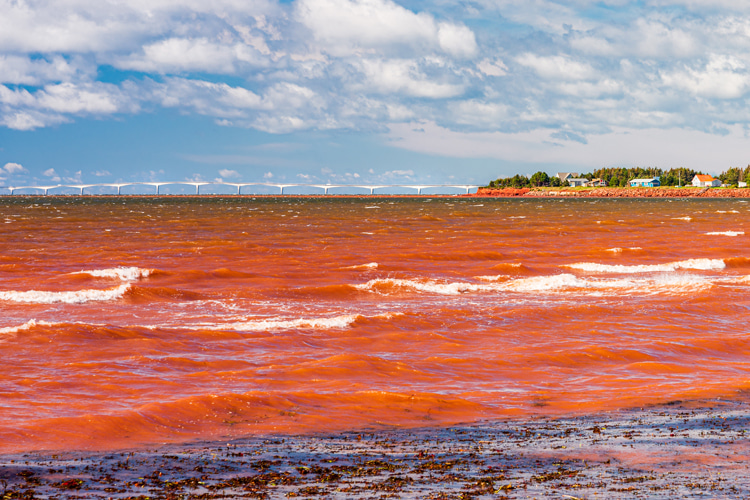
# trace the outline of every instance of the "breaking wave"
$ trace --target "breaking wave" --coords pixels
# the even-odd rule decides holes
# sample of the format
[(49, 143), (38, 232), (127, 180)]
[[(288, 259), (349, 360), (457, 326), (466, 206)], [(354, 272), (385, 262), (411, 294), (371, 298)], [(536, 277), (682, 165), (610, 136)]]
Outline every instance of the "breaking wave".
[(701, 276), (689, 275), (667, 275), (649, 279), (584, 279), (568, 273), (562, 274), (513, 279), (507, 279), (507, 276), (480, 276), (476, 278), (486, 283), (455, 282), (443, 283), (431, 280), (387, 279), (375, 279), (359, 285), (353, 285), (358, 289), (386, 295), (407, 291), (431, 293), (442, 295), (455, 295), (474, 292), (514, 292), (519, 293), (542, 292), (560, 292), (568, 290), (587, 290), (602, 294), (608, 290), (615, 290), (619, 293), (647, 294), (654, 293), (679, 293), (713, 287), (713, 282)]
[(373, 316), (366, 316), (358, 314), (342, 315), (333, 317), (293, 319), (263, 319), (222, 323), (207, 323), (184, 327), (190, 330), (220, 330), (243, 331), (247, 332), (276, 330), (297, 329), (343, 329), (351, 326), (356, 322), (374, 319), (390, 319), (404, 314), (402, 313), (386, 313)]
[(709, 232), (704, 234), (708, 235), (712, 235), (717, 236), (717, 235), (734, 237), (746, 234), (743, 232), (745, 231), (726, 231), (722, 232)]
[(19, 333), (17, 332), (28, 330), (36, 326), (52, 326), (56, 323), (51, 323), (43, 321), (39, 321), (32, 319), (22, 325), (0, 328), (0, 334), (6, 334)]
[(153, 271), (149, 269), (144, 269), (136, 267), (118, 267), (114, 268), (98, 270), (92, 270), (80, 271), (73, 274), (87, 274), (93, 277), (102, 278), (108, 278), (119, 279), (123, 281), (134, 281), (139, 279), (148, 277)]
[(55, 303), (78, 304), (97, 301), (107, 301), (122, 298), (130, 288), (130, 284), (124, 284), (115, 288), (103, 290), (87, 289), (89, 290), (67, 291), (56, 292), (48, 291), (6, 291), (0, 292), (0, 300), (5, 301), (21, 303), (51, 304)]
[(681, 269), (704, 270), (720, 270), (726, 267), (724, 260), (718, 259), (691, 259), (687, 260), (662, 264), (642, 265), (613, 265), (594, 263), (583, 263), (569, 264), (562, 266), (588, 272), (626, 274), (633, 274), (657, 272), (673, 272)]
[(343, 269), (350, 269), (354, 270), (361, 269), (377, 269), (379, 265), (377, 262), (373, 262), (365, 264), (357, 265), (356, 265), (344, 267)]

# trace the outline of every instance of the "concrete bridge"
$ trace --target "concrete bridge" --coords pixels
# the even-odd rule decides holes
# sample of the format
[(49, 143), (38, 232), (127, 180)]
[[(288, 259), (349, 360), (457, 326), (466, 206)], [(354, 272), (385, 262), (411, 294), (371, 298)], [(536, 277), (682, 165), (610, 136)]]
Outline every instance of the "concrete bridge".
[[(416, 195), (421, 195), (425, 189), (443, 189), (447, 188), (461, 190), (465, 190), (466, 195), (481, 186), (473, 185), (452, 185), (436, 184), (410, 185), (320, 184), (286, 183), (243, 183), (176, 181), (172, 182), (138, 182), (116, 183), (76, 184), (62, 184), (42, 186), (0, 186), (0, 190), (7, 190), (9, 195), (13, 195), (20, 191), (25, 191), (23, 194), (33, 194), (26, 191), (33, 191), (36, 194), (48, 195), (53, 194), (65, 194), (64, 191), (77, 190), (79, 195), (92, 194), (110, 194), (101, 192), (102, 188), (111, 189), (113, 194), (121, 195), (123, 187), (146, 187), (153, 188), (155, 195), (166, 194), (159, 191), (164, 186), (190, 186), (195, 188), (195, 195), (201, 195), (201, 187), (231, 187), (236, 190), (236, 195), (242, 195), (242, 189), (253, 186), (279, 189), (279, 195), (289, 194), (289, 189), (296, 188), (311, 188), (323, 190), (321, 194), (328, 195), (331, 189), (338, 189), (355, 188), (367, 191), (371, 194), (389, 194), (384, 190), (414, 190)], [(92, 193), (92, 188), (98, 188), (96, 193)]]

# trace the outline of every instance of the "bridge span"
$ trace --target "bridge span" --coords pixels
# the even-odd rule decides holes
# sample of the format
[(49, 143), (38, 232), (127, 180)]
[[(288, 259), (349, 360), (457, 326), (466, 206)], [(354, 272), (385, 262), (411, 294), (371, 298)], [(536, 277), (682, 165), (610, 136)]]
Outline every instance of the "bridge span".
[[(290, 193), (290, 189), (321, 189), (321, 194), (330, 195), (332, 189), (344, 190), (353, 188), (368, 191), (370, 195), (379, 194), (394, 194), (386, 191), (401, 190), (414, 190), (416, 195), (422, 195), (424, 190), (443, 190), (447, 189), (464, 191), (468, 195), (472, 189), (479, 189), (479, 185), (456, 185), (434, 184), (407, 185), (329, 184), (281, 183), (247, 183), (213, 182), (175, 181), (171, 182), (138, 182), (116, 183), (75, 184), (9, 186), (0, 186), (0, 195), (33, 194), (53, 195), (58, 194), (70, 194), (69, 191), (77, 191), (78, 195), (92, 194), (103, 195), (111, 194), (122, 195), (122, 188), (150, 187), (154, 189), (153, 195), (180, 194), (187, 193), (169, 193), (159, 192), (163, 186), (187, 186), (194, 187), (196, 196), (201, 194), (201, 187), (230, 187), (236, 190), (236, 195), (243, 195), (242, 189), (252, 187), (274, 188), (279, 190), (279, 195), (290, 194), (303, 194), (301, 193)], [(149, 193), (137, 193), (125, 193), (139, 195)], [(428, 194), (452, 194), (432, 192)], [(243, 193), (247, 194), (267, 194), (265, 193)], [(357, 194), (340, 192), (337, 194)], [(228, 193), (209, 193), (213, 194), (230, 194)], [(113, 192), (106, 192), (109, 188)]]

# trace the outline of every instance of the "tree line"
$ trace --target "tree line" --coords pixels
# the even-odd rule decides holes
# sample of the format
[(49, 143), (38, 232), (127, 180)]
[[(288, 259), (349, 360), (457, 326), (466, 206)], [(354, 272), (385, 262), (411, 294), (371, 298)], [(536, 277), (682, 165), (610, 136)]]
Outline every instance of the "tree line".
[[(585, 178), (589, 180), (598, 179), (604, 180), (610, 187), (629, 186), (630, 180), (637, 178), (646, 178), (659, 177), (662, 186), (681, 186), (690, 185), (695, 175), (704, 173), (688, 168), (678, 168), (665, 171), (659, 168), (651, 167), (645, 168), (641, 167), (627, 168), (610, 167), (598, 169), (592, 172), (580, 174), (577, 178)], [(501, 178), (491, 181), (487, 187), (492, 188), (526, 188), (547, 186), (552, 187), (559, 187), (564, 185), (558, 176), (549, 176), (546, 172), (538, 171), (530, 176), (526, 176), (517, 174), (512, 177)], [(736, 186), (739, 181), (750, 182), (750, 164), (746, 167), (731, 168), (715, 177), (725, 184)]]

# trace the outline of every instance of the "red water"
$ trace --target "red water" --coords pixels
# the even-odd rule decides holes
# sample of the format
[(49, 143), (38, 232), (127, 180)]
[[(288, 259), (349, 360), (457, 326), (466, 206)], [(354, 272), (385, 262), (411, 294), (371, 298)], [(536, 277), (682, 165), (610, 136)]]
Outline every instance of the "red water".
[(744, 226), (750, 207), (744, 200), (517, 200), (462, 198), (139, 198), (7, 198), (0, 200), (0, 360), (0, 452), (46, 449), (110, 449), (198, 439), (226, 439), (256, 434), (353, 430), (382, 426), (433, 426), (511, 416), (582, 413), (668, 402), (675, 399), (742, 398), (750, 387), (748, 322), (750, 258)]

